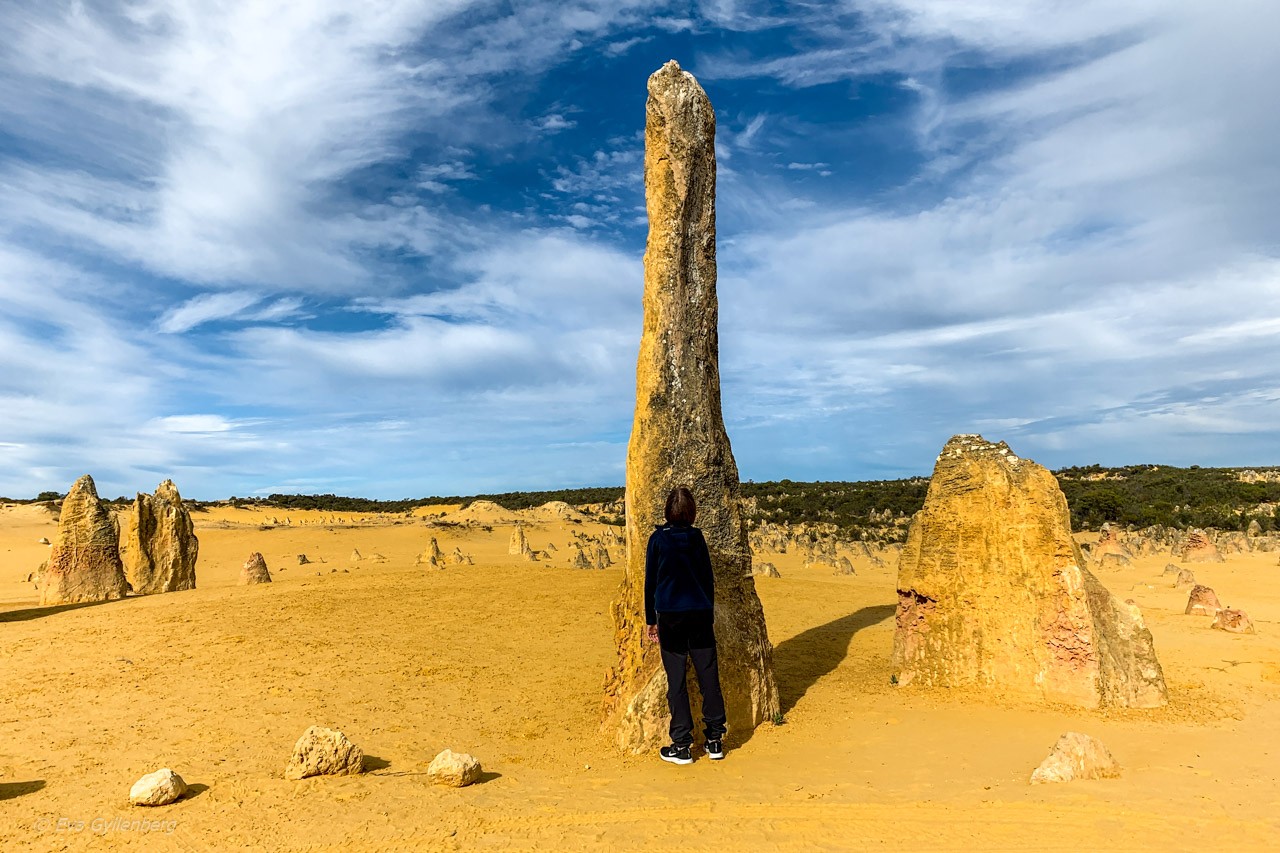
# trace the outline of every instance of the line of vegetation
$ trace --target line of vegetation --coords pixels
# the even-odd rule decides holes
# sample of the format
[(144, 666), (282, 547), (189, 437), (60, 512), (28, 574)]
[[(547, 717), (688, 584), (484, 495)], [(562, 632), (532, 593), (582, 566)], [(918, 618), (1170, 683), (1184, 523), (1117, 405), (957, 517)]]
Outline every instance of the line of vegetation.
[[(1092, 465), (1059, 469), (1055, 473), (1069, 503), (1074, 529), (1095, 529), (1105, 523), (1137, 527), (1160, 525), (1182, 529), (1194, 527), (1245, 530), (1254, 521), (1266, 532), (1280, 529), (1280, 468), (1254, 468), (1250, 477), (1242, 477), (1242, 469), (1139, 465), (1111, 468)], [(748, 504), (748, 519), (754, 524), (831, 524), (852, 537), (899, 538), (905, 521), (923, 506), (928, 487), (928, 477), (906, 479), (853, 482), (799, 482), (788, 480), (742, 484), (742, 493)], [(492, 501), (509, 510), (522, 510), (558, 500), (575, 506), (615, 504), (624, 497), (624, 489), (617, 486), (523, 492), (444, 496), (396, 500), (379, 500), (330, 494), (306, 495), (273, 494), (266, 497), (233, 497), (223, 502), (188, 502), (198, 507), (221, 505), (351, 513), (405, 513), (424, 506), (465, 505), (478, 500)], [(46, 491), (32, 499), (5, 502), (52, 504), (64, 495)], [(122, 497), (112, 503), (131, 503), (133, 499)]]

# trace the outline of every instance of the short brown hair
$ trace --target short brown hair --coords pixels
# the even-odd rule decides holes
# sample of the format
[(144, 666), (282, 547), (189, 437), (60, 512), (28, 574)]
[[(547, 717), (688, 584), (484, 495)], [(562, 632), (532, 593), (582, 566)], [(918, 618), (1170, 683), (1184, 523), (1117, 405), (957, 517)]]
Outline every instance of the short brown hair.
[(696, 503), (690, 490), (684, 487), (676, 487), (670, 493), (665, 504), (665, 516), (668, 523), (674, 523), (692, 525), (696, 516)]

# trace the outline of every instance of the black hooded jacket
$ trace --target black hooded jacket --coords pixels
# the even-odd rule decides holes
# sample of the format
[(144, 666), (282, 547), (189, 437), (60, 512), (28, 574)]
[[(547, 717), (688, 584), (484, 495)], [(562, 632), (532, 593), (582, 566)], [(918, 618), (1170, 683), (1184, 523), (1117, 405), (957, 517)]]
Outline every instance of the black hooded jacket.
[(645, 595), (646, 623), (656, 625), (658, 613), (681, 612), (714, 609), (714, 577), (707, 545), (701, 530), (689, 525), (667, 524), (655, 529), (648, 542), (646, 560)]

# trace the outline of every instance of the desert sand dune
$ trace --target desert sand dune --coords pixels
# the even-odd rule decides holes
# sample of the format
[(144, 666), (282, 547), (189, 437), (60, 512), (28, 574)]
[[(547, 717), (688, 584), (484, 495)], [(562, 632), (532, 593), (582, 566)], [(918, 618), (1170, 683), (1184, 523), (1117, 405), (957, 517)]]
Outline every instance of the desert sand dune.
[[(1165, 669), (1171, 704), (1163, 709), (1097, 712), (890, 685), (896, 569), (854, 554), (857, 575), (839, 576), (795, 553), (763, 555), (783, 577), (756, 579), (775, 649), (775, 669), (785, 724), (730, 735), (728, 760), (675, 768), (648, 756), (621, 757), (599, 726), (602, 679), (615, 657), (609, 611), (623, 571), (571, 569), (573, 532), (601, 535), (603, 525), (525, 525), (534, 547), (557, 544), (548, 562), (529, 563), (507, 553), (513, 527), (428, 527), (420, 521), (350, 526), (219, 526), (238, 509), (194, 514), (201, 544), (196, 590), (45, 609), (25, 577), (46, 556), (53, 522), (44, 510), (22, 507), (0, 511), (0, 817), (0, 848), (13, 851), (116, 846), (153, 850), (672, 849), (790, 850), (927, 849), (1157, 850), (1266, 849), (1280, 834), (1280, 582), (1273, 553), (1236, 554), (1196, 569), (1227, 605), (1247, 609), (1259, 633), (1243, 637), (1209, 629), (1210, 618), (1182, 616), (1188, 591), (1161, 576), (1168, 554), (1135, 557), (1130, 566), (1100, 576), (1113, 592), (1140, 604)], [(1027, 779), (1061, 734), (1074, 729), (1102, 739), (1124, 769), (1120, 779), (1030, 786)], [(282, 775), (297, 737), (312, 724), (342, 730), (370, 757), (364, 775), (288, 781)], [(160, 767), (173, 767), (193, 789), (175, 805), (149, 811), (127, 804), (132, 782)], [(445, 748), (477, 755), (486, 771), (479, 785), (453, 790), (430, 785), (425, 771)], [(474, 566), (414, 567), (430, 536), (476, 557)], [(264, 553), (275, 582), (238, 587), (240, 566), (252, 550)], [(386, 564), (348, 563), (352, 549), (387, 555)], [(130, 820), (162, 822), (146, 836)]]

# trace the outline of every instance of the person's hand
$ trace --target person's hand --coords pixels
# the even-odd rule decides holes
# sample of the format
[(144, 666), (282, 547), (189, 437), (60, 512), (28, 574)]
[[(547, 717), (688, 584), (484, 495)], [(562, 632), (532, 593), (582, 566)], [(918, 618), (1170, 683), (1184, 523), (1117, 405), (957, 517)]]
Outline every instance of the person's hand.
[(657, 625), (647, 625), (647, 637), (650, 642), (657, 643), (659, 638)]

